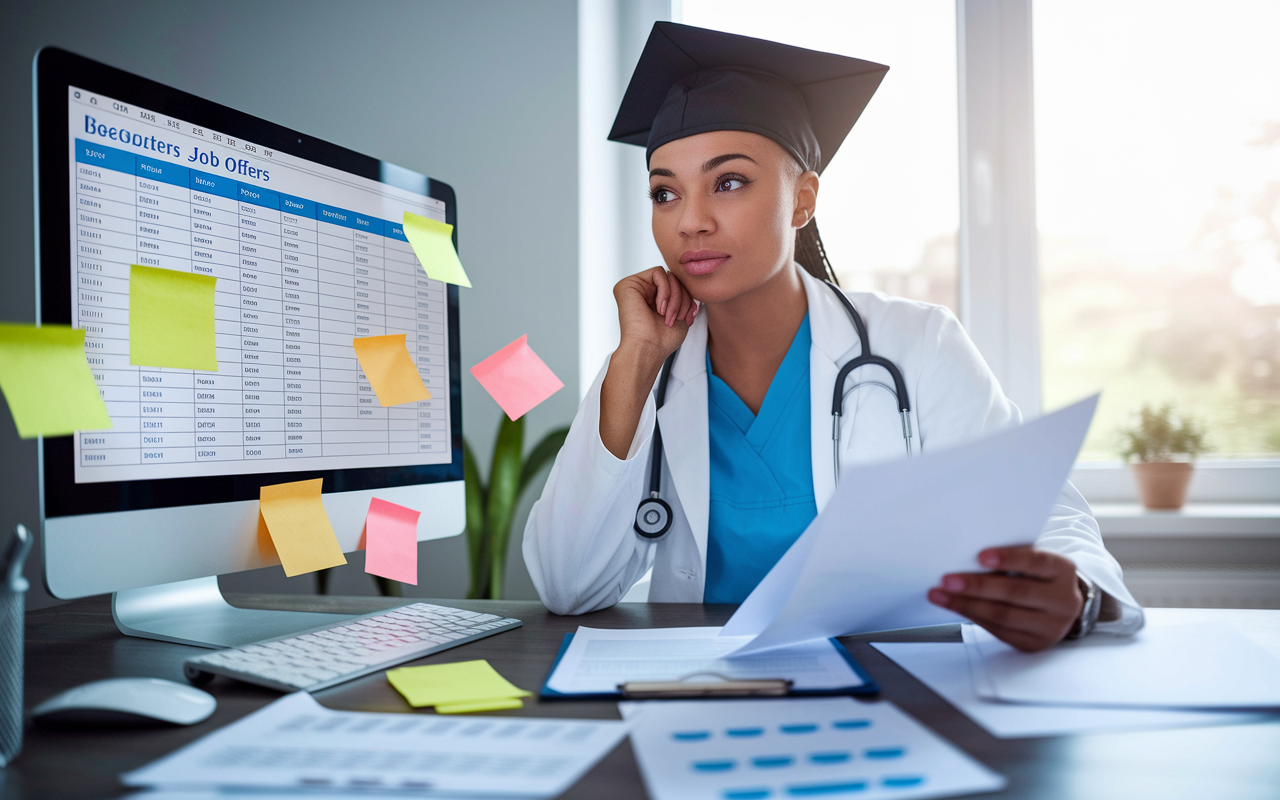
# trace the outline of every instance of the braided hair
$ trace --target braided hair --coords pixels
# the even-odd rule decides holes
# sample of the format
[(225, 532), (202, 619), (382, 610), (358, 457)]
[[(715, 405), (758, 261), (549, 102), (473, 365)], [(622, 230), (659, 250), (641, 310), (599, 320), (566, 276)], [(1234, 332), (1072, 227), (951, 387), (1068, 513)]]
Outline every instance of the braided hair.
[(813, 276), (821, 280), (829, 280), (838, 286), (839, 282), (827, 255), (816, 224), (816, 219), (810, 219), (808, 224), (796, 231), (795, 250), (795, 261)]

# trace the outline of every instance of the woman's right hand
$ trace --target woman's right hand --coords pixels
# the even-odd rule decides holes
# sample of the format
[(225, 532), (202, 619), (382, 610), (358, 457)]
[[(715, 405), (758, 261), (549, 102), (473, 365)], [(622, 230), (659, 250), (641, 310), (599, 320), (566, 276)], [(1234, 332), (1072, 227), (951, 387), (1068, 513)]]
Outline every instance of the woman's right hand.
[(601, 390), (599, 429), (602, 443), (617, 458), (626, 459), (649, 392), (665, 359), (681, 345), (698, 312), (698, 304), (676, 277), (659, 266), (625, 278), (614, 287), (620, 322), (620, 345), (611, 358)]
[(680, 346), (698, 311), (698, 305), (679, 280), (660, 266), (624, 278), (615, 285), (613, 292), (618, 308), (620, 327), (620, 349), (631, 348), (657, 357), (659, 363)]

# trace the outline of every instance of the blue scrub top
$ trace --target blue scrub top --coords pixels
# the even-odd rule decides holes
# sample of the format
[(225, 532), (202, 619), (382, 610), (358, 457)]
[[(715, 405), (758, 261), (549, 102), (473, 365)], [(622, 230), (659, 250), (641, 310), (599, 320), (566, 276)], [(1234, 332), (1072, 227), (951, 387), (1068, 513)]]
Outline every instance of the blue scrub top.
[(706, 603), (741, 603), (818, 514), (812, 480), (809, 364), (811, 336), (807, 313), (769, 387), (757, 417), (725, 382), (713, 374), (709, 353), (707, 357), (710, 470), (707, 570), (704, 597)]

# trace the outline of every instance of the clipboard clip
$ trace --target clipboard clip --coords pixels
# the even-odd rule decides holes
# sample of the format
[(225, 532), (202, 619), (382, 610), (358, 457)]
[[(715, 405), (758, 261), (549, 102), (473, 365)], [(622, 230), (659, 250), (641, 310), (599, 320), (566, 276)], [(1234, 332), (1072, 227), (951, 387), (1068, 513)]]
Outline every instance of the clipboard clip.
[[(794, 682), (788, 679), (733, 679), (717, 672), (694, 672), (673, 681), (630, 681), (618, 685), (618, 689), (626, 699), (687, 699), (704, 698), (785, 696), (789, 694)], [(711, 676), (718, 680), (689, 682), (692, 677)]]

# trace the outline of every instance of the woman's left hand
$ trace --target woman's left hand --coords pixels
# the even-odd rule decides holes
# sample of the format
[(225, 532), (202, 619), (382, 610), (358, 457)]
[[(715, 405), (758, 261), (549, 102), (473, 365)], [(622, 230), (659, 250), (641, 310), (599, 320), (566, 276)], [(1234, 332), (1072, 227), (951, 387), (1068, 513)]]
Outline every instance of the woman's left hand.
[(967, 617), (1001, 640), (1020, 650), (1031, 652), (1047, 648), (1062, 640), (1070, 631), (1082, 611), (1084, 598), (1073, 562), (1062, 556), (1028, 546), (984, 549), (978, 556), (979, 563), (994, 571), (985, 573), (956, 573), (943, 576), (941, 586), (928, 590), (929, 601)]

